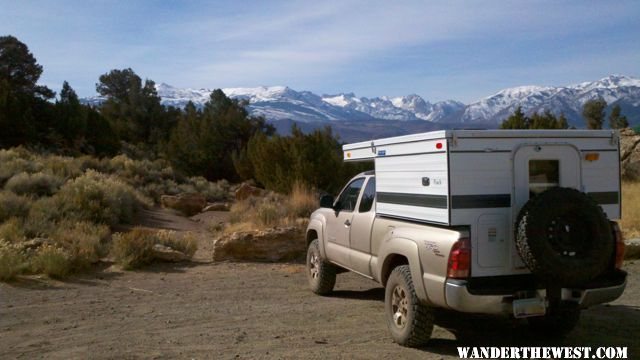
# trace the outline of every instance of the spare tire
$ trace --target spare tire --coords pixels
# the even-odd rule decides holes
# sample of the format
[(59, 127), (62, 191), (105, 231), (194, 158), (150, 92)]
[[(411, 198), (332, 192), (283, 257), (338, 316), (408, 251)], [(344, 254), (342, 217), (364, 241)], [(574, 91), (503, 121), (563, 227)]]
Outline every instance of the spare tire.
[(557, 286), (579, 286), (593, 279), (604, 272), (610, 264), (614, 253), (614, 241), (610, 223), (599, 205), (588, 195), (571, 188), (552, 188), (529, 200), (521, 210), (517, 218), (515, 229), (516, 246), (522, 259), (529, 269), (545, 284)]

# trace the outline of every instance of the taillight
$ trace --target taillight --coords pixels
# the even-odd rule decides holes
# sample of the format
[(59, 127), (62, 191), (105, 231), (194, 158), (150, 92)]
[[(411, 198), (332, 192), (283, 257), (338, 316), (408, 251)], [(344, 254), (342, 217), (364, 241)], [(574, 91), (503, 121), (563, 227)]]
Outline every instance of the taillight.
[(616, 247), (615, 248), (615, 269), (621, 269), (623, 265), (625, 249), (625, 244), (623, 238), (622, 233), (617, 223), (611, 222), (614, 234)]
[(471, 247), (469, 238), (460, 238), (452, 247), (450, 253), (448, 262), (447, 275), (449, 278), (460, 279), (468, 278), (470, 274), (471, 260)]

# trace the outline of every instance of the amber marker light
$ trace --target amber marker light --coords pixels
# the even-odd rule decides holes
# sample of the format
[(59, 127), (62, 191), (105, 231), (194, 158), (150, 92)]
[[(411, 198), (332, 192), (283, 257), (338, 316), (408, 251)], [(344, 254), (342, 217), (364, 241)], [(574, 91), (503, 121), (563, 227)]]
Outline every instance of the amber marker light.
[(595, 161), (599, 159), (599, 153), (586, 153), (585, 158), (586, 161)]

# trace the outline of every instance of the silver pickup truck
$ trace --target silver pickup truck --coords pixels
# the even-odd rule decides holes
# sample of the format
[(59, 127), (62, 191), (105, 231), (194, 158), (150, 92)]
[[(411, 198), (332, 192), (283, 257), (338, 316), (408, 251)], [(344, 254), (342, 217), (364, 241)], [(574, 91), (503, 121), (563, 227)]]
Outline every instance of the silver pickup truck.
[(469, 313), (500, 314), (527, 319), (531, 327), (547, 334), (564, 335), (576, 326), (581, 309), (618, 299), (626, 285), (626, 273), (621, 270), (624, 246), (618, 226), (612, 219), (619, 218), (620, 205), (617, 134), (608, 131), (443, 131), (344, 145), (345, 161), (374, 161), (376, 170), (360, 174), (351, 179), (336, 198), (325, 196), (321, 198), (321, 208), (312, 214), (306, 233), (308, 248), (306, 266), (311, 291), (325, 296), (333, 290), (338, 272), (349, 270), (376, 281), (385, 286), (385, 310), (387, 325), (395, 342), (406, 346), (420, 346), (430, 339), (433, 327), (433, 309), (442, 308)]

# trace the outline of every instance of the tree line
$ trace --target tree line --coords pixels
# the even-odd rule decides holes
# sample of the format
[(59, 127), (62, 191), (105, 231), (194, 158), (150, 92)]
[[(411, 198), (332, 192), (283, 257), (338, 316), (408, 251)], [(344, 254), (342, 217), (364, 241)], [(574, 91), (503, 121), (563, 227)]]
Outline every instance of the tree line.
[(65, 81), (58, 97), (51, 89), (37, 84), (43, 69), (26, 45), (13, 36), (1, 36), (0, 41), (0, 148), (7, 148), (21, 145), (44, 151), (72, 155), (112, 156), (122, 151), (122, 145), (131, 144), (148, 158), (166, 158), (178, 170), (189, 176), (204, 176), (210, 180), (226, 179), (232, 181), (253, 179), (270, 189), (288, 193), (297, 181), (324, 191), (336, 191), (350, 177), (363, 168), (342, 162), (341, 143), (328, 128), (305, 135), (295, 127), (291, 136), (279, 136), (264, 117), (250, 115), (246, 109), (248, 103), (228, 98), (221, 89), (215, 89), (201, 109), (190, 101), (184, 109), (162, 105), (152, 80), (144, 80), (131, 69), (115, 69), (99, 76), (95, 91), (105, 100), (94, 106), (82, 104), (73, 88)]
[[(554, 115), (551, 111), (547, 110), (540, 112), (535, 112), (528, 116), (523, 113), (521, 106), (517, 106), (513, 113), (501, 123), (501, 129), (569, 129), (569, 124), (563, 112), (558, 116)], [(582, 109), (582, 115), (588, 129), (602, 129), (605, 121), (607, 104), (605, 100), (601, 98), (596, 98), (585, 102)], [(629, 123), (627, 117), (621, 114), (621, 107), (616, 103), (612, 108), (608, 118), (610, 129), (619, 129), (628, 127)]]

